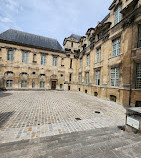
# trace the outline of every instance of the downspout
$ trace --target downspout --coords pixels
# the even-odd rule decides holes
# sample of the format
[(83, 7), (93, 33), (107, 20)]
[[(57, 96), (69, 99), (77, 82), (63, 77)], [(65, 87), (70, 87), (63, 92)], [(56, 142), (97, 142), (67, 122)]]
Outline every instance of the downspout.
[(131, 102), (132, 88), (132, 79), (131, 68), (132, 56), (132, 52), (133, 38), (133, 22), (132, 25), (132, 32), (131, 43), (131, 47), (130, 60), (130, 85), (129, 98), (129, 107), (131, 107)]

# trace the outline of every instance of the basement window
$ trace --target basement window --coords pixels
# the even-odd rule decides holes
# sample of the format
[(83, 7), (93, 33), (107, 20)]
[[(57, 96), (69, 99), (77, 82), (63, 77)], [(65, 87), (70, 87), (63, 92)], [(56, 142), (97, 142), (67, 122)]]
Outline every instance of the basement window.
[(110, 99), (111, 101), (116, 102), (116, 96), (112, 95), (110, 95)]
[(96, 96), (97, 98), (98, 94), (97, 92), (96, 92), (94, 92), (94, 96)]
[(141, 107), (141, 101), (136, 101), (135, 107)]

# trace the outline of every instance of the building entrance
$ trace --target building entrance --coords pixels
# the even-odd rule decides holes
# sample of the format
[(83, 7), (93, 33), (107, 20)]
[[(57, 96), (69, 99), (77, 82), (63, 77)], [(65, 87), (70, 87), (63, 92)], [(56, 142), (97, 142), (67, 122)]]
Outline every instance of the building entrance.
[(51, 84), (51, 89), (54, 90), (56, 89), (56, 81), (52, 81)]

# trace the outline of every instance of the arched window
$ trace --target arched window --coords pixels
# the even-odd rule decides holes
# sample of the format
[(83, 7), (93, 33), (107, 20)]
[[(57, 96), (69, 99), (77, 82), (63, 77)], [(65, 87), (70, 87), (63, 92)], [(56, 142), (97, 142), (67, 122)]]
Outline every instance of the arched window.
[(27, 73), (26, 72), (22, 72), (22, 77), (26, 77), (25, 78), (27, 77)]
[(45, 74), (40, 74), (40, 78), (45, 78)]
[(10, 76), (8, 77), (13, 76), (13, 72), (12, 71), (8, 71), (7, 74), (7, 76)]

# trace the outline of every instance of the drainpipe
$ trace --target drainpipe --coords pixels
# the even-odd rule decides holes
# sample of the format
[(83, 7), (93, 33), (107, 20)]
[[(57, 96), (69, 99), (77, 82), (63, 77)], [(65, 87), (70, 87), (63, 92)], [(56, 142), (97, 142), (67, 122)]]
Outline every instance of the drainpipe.
[(132, 51), (133, 39), (133, 22), (132, 24), (132, 32), (131, 43), (131, 47), (130, 60), (130, 85), (129, 98), (129, 107), (131, 107), (131, 102), (132, 88), (132, 77), (131, 70), (131, 66), (132, 58), (131, 60), (132, 55)]

